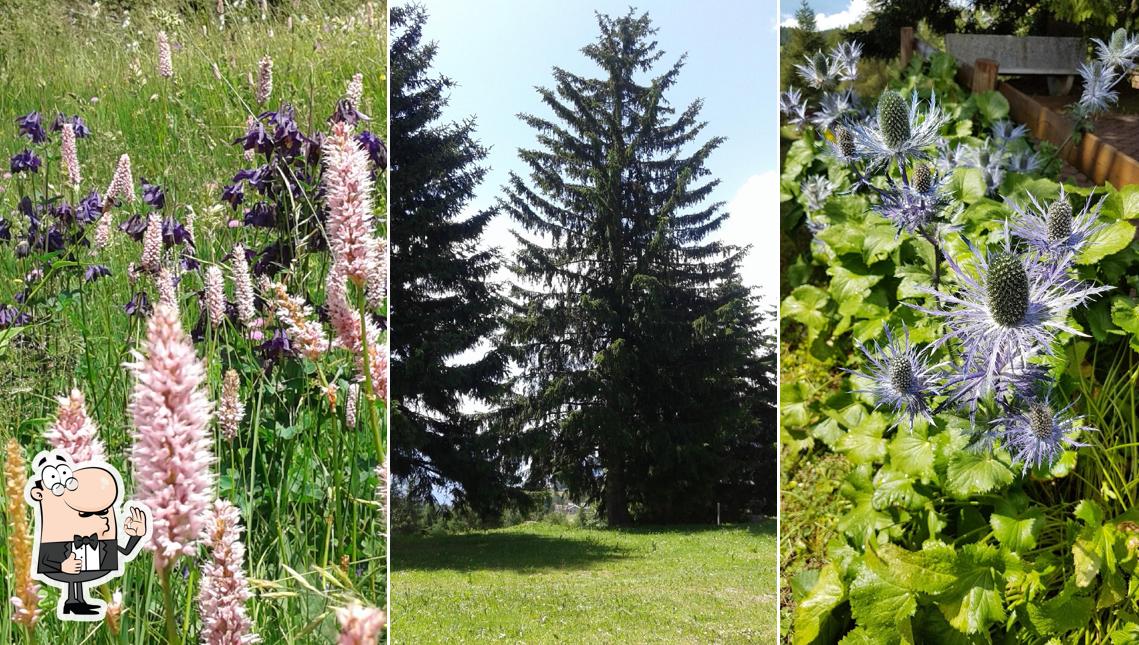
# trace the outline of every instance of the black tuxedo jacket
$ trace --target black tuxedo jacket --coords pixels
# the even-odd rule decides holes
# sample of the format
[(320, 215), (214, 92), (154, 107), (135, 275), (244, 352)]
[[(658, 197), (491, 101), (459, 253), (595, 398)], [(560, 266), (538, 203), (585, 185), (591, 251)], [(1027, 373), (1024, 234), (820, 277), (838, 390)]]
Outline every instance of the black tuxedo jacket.
[[(67, 575), (62, 573), (61, 568), (62, 562), (69, 557), (74, 547), (74, 541), (65, 542), (46, 542), (40, 544), (38, 565), (37, 572), (45, 574), (49, 573)], [(139, 536), (131, 536), (125, 547), (119, 545), (116, 540), (100, 540), (100, 554), (99, 571), (112, 571), (118, 569), (119, 553), (127, 555), (133, 552), (141, 540)]]

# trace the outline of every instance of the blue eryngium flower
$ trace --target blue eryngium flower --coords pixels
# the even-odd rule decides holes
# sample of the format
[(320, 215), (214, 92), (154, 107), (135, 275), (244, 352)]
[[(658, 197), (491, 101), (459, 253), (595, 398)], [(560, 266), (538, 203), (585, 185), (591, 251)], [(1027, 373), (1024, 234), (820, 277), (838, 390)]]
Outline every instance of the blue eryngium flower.
[(1022, 207), (1010, 201), (1005, 201), (1018, 215), (1011, 227), (1011, 233), (1043, 254), (1054, 258), (1078, 254), (1093, 235), (1104, 227), (1097, 222), (1097, 216), (1103, 202), (1102, 198), (1093, 205), (1090, 195), (1080, 212), (1076, 215), (1062, 184), (1059, 196), (1055, 201), (1042, 204), (1029, 192), (1031, 206)]
[(929, 157), (928, 150), (936, 146), (940, 138), (939, 131), (949, 118), (937, 105), (935, 96), (930, 99), (928, 108), (923, 114), (920, 110), (921, 103), (915, 90), (908, 103), (896, 92), (888, 90), (879, 98), (877, 117), (875, 121), (850, 125), (857, 151), (874, 165), (884, 165), (892, 162), (904, 164), (914, 160), (924, 160)]
[(41, 165), (41, 161), (39, 157), (29, 149), (25, 149), (12, 157), (10, 161), (10, 170), (14, 175), (23, 172), (37, 172)]
[(1115, 69), (1097, 60), (1090, 63), (1082, 63), (1078, 69), (1080, 75), (1084, 82), (1084, 89), (1078, 104), (1078, 108), (1083, 114), (1091, 116), (1107, 110), (1118, 101), (1119, 93), (1113, 89), (1120, 77)]
[(16, 119), (20, 133), (29, 137), (34, 144), (43, 143), (46, 139), (46, 134), (43, 128), (41, 116), (37, 111), (33, 111)]
[(951, 201), (949, 193), (944, 189), (945, 175), (936, 175), (929, 165), (922, 163), (915, 167), (906, 181), (898, 182), (890, 180), (886, 189), (879, 191), (880, 201), (873, 209), (893, 223), (900, 232), (904, 230), (912, 234), (921, 232), (936, 221), (937, 217)]
[(798, 126), (802, 125), (807, 121), (806, 108), (806, 103), (803, 99), (800, 91), (791, 86), (788, 90), (780, 94), (779, 101), (779, 109), (787, 118), (789, 123)]
[(911, 344), (907, 329), (903, 326), (903, 336), (895, 337), (888, 327), (884, 325), (885, 344), (881, 345), (874, 341), (872, 350), (860, 343), (856, 343), (867, 359), (864, 372), (844, 371), (870, 381), (870, 388), (856, 391), (871, 394), (875, 400), (876, 408), (884, 406), (891, 408), (895, 415), (894, 426), (898, 425), (904, 416), (911, 430), (917, 417), (932, 421), (931, 400), (940, 393), (937, 387), (938, 374), (943, 365), (929, 365), (929, 348), (920, 351)]
[(1078, 431), (1095, 431), (1084, 425), (1070, 412), (1073, 403), (1056, 412), (1050, 401), (1050, 396), (1025, 401), (1021, 410), (1009, 410), (1005, 416), (994, 419), (991, 423), (1001, 429), (996, 433), (1013, 456), (1014, 461), (1023, 464), (1023, 471), (1027, 472), (1030, 468), (1051, 467), (1060, 457), (1066, 447), (1082, 447), (1088, 445), (1077, 441), (1073, 437)]
[(1030, 357), (1053, 353), (1053, 342), (1058, 332), (1085, 335), (1066, 324), (1068, 312), (1090, 298), (1113, 287), (1091, 287), (1070, 277), (1071, 255), (1056, 261), (1046, 260), (1036, 253), (1022, 255), (1009, 248), (1005, 247), (984, 255), (969, 243), (975, 271), (967, 271), (950, 256), (947, 260), (959, 286), (953, 294), (928, 288), (921, 289), (937, 298), (941, 308), (931, 310), (911, 304), (916, 309), (943, 319), (948, 331), (936, 344), (957, 340), (962, 346), (963, 373), (977, 375), (973, 382), (973, 397), (978, 398), (999, 388), (1004, 375), (1026, 366)]
[(1115, 31), (1107, 42), (1097, 39), (1091, 39), (1096, 46), (1096, 58), (1103, 62), (1107, 67), (1112, 68), (1118, 67), (1125, 71), (1132, 69), (1135, 65), (1134, 60), (1139, 54), (1139, 38), (1129, 34), (1122, 28)]
[(821, 210), (833, 192), (836, 186), (831, 182), (827, 176), (820, 174), (810, 176), (801, 183), (801, 193), (804, 198), (806, 207), (809, 212), (815, 212)]

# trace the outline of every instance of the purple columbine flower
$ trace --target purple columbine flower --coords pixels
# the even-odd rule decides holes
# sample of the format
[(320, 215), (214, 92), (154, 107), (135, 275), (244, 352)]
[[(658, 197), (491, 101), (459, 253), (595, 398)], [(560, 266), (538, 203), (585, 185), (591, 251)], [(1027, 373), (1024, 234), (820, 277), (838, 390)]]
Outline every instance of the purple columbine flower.
[(80, 201), (76, 213), (77, 221), (83, 224), (90, 224), (96, 222), (102, 216), (103, 204), (102, 199), (98, 191), (92, 190), (87, 197)]
[(228, 202), (235, 211), (244, 199), (244, 189), (242, 183), (238, 182), (227, 186), (223, 189), (221, 197), (222, 201)]
[(133, 214), (126, 220), (119, 225), (119, 230), (127, 234), (136, 242), (141, 242), (147, 226), (147, 219), (138, 214)]
[(25, 149), (12, 157), (10, 163), (10, 171), (14, 174), (25, 172), (37, 173), (41, 165), (41, 159), (29, 149)]
[(1011, 202), (1005, 201), (1018, 215), (1011, 227), (1011, 233), (1021, 239), (1044, 255), (1056, 258), (1078, 254), (1091, 237), (1105, 226), (1096, 221), (1104, 199), (1097, 201), (1093, 207), (1091, 195), (1086, 201), (1081, 211), (1076, 215), (1061, 184), (1060, 197), (1044, 206), (1030, 193), (1031, 206), (1022, 208)]
[(130, 316), (145, 317), (149, 314), (151, 307), (147, 293), (140, 291), (134, 294), (131, 298), (124, 306), (124, 312)]
[(16, 119), (19, 129), (20, 134), (28, 136), (32, 142), (37, 144), (42, 143), (46, 140), (46, 134), (43, 128), (41, 116), (37, 111), (33, 111)]
[(156, 210), (160, 210), (164, 208), (165, 204), (165, 195), (163, 190), (160, 185), (148, 183), (145, 178), (141, 178), (142, 191), (143, 201)]
[(11, 241), (11, 230), (9, 222), (4, 218), (0, 215), (0, 241)]
[(257, 349), (261, 356), (263, 366), (267, 368), (278, 362), (281, 358), (289, 354), (291, 350), (291, 344), (287, 336), (284, 331), (277, 329), (273, 334), (271, 338), (259, 345)]
[(57, 132), (62, 130), (62, 126), (67, 123), (72, 124), (74, 132), (77, 138), (85, 138), (91, 134), (84, 121), (78, 114), (68, 118), (64, 113), (58, 113), (50, 127), (50, 131)]
[(31, 323), (31, 318), (29, 314), (20, 311), (14, 307), (8, 305), (4, 305), (0, 307), (0, 329), (16, 326), (22, 326)]
[(272, 139), (268, 134), (264, 124), (259, 120), (255, 120), (249, 127), (243, 136), (236, 138), (233, 143), (241, 143), (244, 150), (253, 150), (258, 153), (267, 154), (271, 153), (273, 149), (273, 143)]
[(265, 275), (270, 276), (274, 275), (281, 270), (287, 246), (282, 241), (277, 241), (269, 244), (256, 252), (257, 260), (252, 266), (252, 271), (254, 275)]
[(87, 267), (84, 274), (84, 282), (92, 282), (103, 277), (111, 276), (111, 271), (107, 266), (95, 264)]
[(244, 213), (244, 224), (248, 226), (267, 228), (271, 228), (275, 226), (276, 220), (274, 211), (270, 204), (264, 201), (259, 201)]
[(376, 169), (383, 170), (387, 169), (388, 159), (388, 152), (386, 146), (382, 140), (370, 131), (365, 130), (356, 136), (356, 141), (367, 151), (370, 158)]
[(1094, 431), (1094, 429), (1080, 424), (1079, 420), (1070, 413), (1073, 403), (1057, 411), (1050, 402), (1050, 395), (1042, 398), (1024, 401), (1021, 410), (1009, 409), (1004, 416), (992, 420), (992, 424), (1002, 429), (995, 435), (1001, 438), (1005, 447), (1012, 453), (1014, 461), (1023, 464), (1023, 472), (1027, 472), (1029, 468), (1050, 467), (1057, 461), (1067, 447), (1079, 448), (1088, 445), (1075, 440), (1072, 436), (1081, 431)]
[(342, 99), (338, 101), (335, 109), (332, 115), (329, 119), (329, 123), (343, 122), (353, 126), (362, 120), (371, 120), (367, 116), (359, 112), (350, 100)]
[(182, 223), (171, 217), (163, 220), (162, 225), (162, 236), (165, 249), (166, 248), (191, 242), (191, 237), (188, 230)]
[(864, 372), (844, 371), (870, 381), (869, 389), (855, 390), (874, 396), (876, 408), (884, 406), (890, 407), (895, 415), (895, 427), (904, 416), (911, 431), (917, 418), (932, 421), (931, 400), (941, 393), (937, 386), (937, 378), (943, 364), (929, 365), (930, 347), (920, 351), (911, 344), (907, 328), (903, 327), (902, 337), (894, 337), (887, 325), (883, 327), (886, 343), (882, 346), (875, 340), (872, 351), (859, 342), (858, 346), (868, 360)]
[(1005, 248), (983, 254), (969, 243), (976, 272), (967, 271), (951, 257), (946, 257), (960, 288), (952, 294), (926, 288), (922, 290), (938, 299), (941, 309), (914, 308), (942, 319), (949, 330), (936, 344), (955, 340), (961, 343), (964, 373), (978, 374), (972, 394), (976, 400), (1001, 387), (1002, 375), (1027, 366), (1029, 359), (1038, 355), (1054, 353), (1053, 342), (1060, 331), (1085, 335), (1067, 325), (1066, 318), (1070, 310), (1112, 286), (1092, 287), (1073, 279), (1069, 274), (1071, 255), (1051, 263), (1037, 254), (1021, 255), (1010, 248), (1006, 241)]
[(268, 179), (271, 175), (270, 167), (266, 165), (257, 168), (249, 169), (242, 169), (235, 174), (232, 181), (235, 182), (246, 181), (258, 191), (263, 193)]

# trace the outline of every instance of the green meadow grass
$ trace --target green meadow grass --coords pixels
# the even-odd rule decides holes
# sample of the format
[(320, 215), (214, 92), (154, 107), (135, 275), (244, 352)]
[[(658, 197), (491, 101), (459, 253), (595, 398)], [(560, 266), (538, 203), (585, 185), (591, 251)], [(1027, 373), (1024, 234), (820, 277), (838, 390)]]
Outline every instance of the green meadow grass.
[[(37, 109), (48, 125), (57, 112), (82, 115), (93, 135), (77, 143), (83, 178), (80, 194), (106, 190), (119, 155), (130, 153), (136, 185), (143, 176), (167, 190), (166, 214), (183, 219), (189, 207), (197, 214), (197, 256), (204, 262), (219, 262), (238, 240), (256, 240), (259, 233), (226, 227), (232, 211), (219, 206), (220, 187), (247, 164), (232, 140), (243, 132), (247, 116), (258, 111), (247, 77), (264, 54), (274, 58), (274, 90), (266, 109), (292, 103), (303, 131), (322, 130), (353, 73), (364, 72), (362, 111), (374, 118), (367, 126), (386, 140), (386, 8), (375, 2), (378, 25), (367, 26), (357, 3), (280, 2), (263, 23), (251, 1), (243, 12), (230, 11), (224, 30), (211, 13), (176, 14), (174, 1), (132, 11), (128, 22), (102, 4), (20, 1), (6, 5), (0, 20), (0, 153), (6, 171), (9, 157), (29, 144), (17, 131), (16, 117)], [(207, 366), (211, 400), (218, 397), (223, 370), (232, 367), (240, 371), (247, 417), (235, 442), (216, 441), (218, 493), (241, 507), (246, 524), (247, 570), (257, 597), (248, 604), (257, 631), (267, 643), (328, 642), (338, 629), (331, 609), (353, 597), (378, 608), (386, 605), (386, 527), (376, 502), (377, 442), (362, 409), (359, 428), (349, 428), (316, 388), (314, 375), (297, 366), (266, 373), (240, 329), (226, 327), (195, 347)], [(84, 287), (78, 279), (48, 278), (60, 295), (51, 301), (50, 311), (14, 337), (0, 336), (0, 443), (15, 436), (29, 459), (46, 446), (42, 435), (55, 411), (55, 398), (75, 386), (83, 390), (110, 457), (130, 486), (130, 425), (126, 407), (134, 379), (122, 367), (145, 333), (142, 321), (127, 317), (122, 308), (134, 289), (128, 282), (127, 265), (137, 261), (140, 247), (116, 232), (117, 243), (89, 260), (108, 265), (115, 275)], [(11, 563), (6, 521), (0, 535), (0, 642), (73, 643), (148, 643), (164, 641), (164, 607), (149, 553), (140, 554), (122, 577), (99, 589), (103, 597), (121, 588), (126, 607), (121, 634), (115, 639), (105, 625), (59, 624), (52, 611), (58, 593), (45, 587), (44, 617), (30, 635), (10, 621)], [(199, 625), (195, 602), (199, 559), (182, 558), (173, 576), (179, 634), (194, 643)], [(33, 260), (16, 258), (9, 243), (0, 245), (0, 304), (10, 304)], [(180, 290), (184, 326), (190, 327), (200, 314), (198, 277), (188, 274)], [(157, 76), (154, 33), (166, 29), (174, 46), (172, 80)], [(57, 136), (53, 136), (34, 181), (62, 185)], [(10, 216), (27, 179), (0, 179), (0, 215)], [(290, 281), (290, 290), (319, 285), (324, 265), (306, 261)], [(377, 213), (387, 213), (383, 175), (378, 180)], [(346, 360), (330, 379), (343, 383), (351, 374)], [(386, 426), (380, 429), (379, 450), (386, 450)]]
[(616, 530), (580, 528), (533, 522), (503, 529), (441, 535), (394, 535), (392, 545), (392, 643), (493, 642), (564, 643), (710, 643), (775, 642), (777, 557), (774, 520), (748, 526), (710, 527), (662, 527)]

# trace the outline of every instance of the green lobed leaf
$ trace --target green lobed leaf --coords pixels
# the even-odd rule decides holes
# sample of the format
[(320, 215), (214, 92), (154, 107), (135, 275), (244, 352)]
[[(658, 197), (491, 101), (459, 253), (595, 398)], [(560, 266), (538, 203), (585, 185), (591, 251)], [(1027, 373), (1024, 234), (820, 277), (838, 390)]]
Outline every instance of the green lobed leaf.
[(1136, 227), (1127, 221), (1119, 220), (1113, 222), (1093, 235), (1077, 258), (1077, 264), (1093, 264), (1108, 256), (1123, 250), (1135, 239)]
[(1043, 511), (1038, 508), (1030, 508), (1022, 511), (1017, 509), (1007, 500), (1002, 498), (998, 502), (989, 520), (995, 536), (1002, 546), (1012, 551), (1032, 550), (1036, 545), (1036, 538), (1043, 524)]
[(987, 493), (1012, 483), (1014, 476), (1014, 472), (991, 451), (975, 451), (966, 449), (953, 454), (948, 465), (945, 486), (946, 492), (960, 500), (976, 494)]
[(815, 584), (810, 591), (796, 607), (795, 614), (795, 626), (793, 641), (794, 645), (810, 645), (824, 633), (825, 624), (834, 610), (846, 600), (846, 589), (839, 571), (833, 563), (829, 563), (822, 568)]
[(868, 567), (881, 579), (907, 591), (930, 594), (939, 594), (947, 591), (957, 582), (956, 561), (956, 554), (950, 546), (928, 546), (919, 551), (910, 551), (891, 543), (886, 543), (877, 545), (867, 541), (864, 559)]
[(957, 558), (954, 569), (958, 575), (952, 586), (938, 597), (938, 607), (952, 626), (964, 634), (975, 634), (987, 629), (990, 624), (1004, 620), (1006, 616), (1001, 592), (1004, 587), (1003, 574), (1006, 563), (996, 548), (986, 544), (969, 544), (962, 549)]
[(867, 567), (862, 566), (850, 586), (849, 593), (852, 614), (859, 626), (859, 630), (865, 630), (868, 635), (876, 638), (868, 642), (883, 643), (914, 643), (911, 618), (917, 611), (917, 595), (883, 580)]

